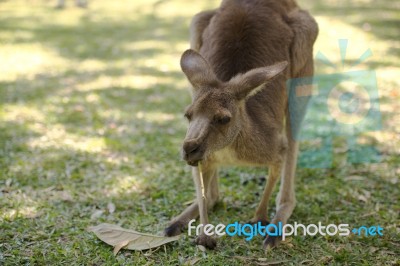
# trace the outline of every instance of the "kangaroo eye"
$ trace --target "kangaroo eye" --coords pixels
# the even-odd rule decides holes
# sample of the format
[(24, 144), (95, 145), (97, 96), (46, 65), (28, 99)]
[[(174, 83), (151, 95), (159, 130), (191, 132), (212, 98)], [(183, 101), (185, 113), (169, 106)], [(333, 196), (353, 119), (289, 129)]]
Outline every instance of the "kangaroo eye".
[(219, 125), (224, 125), (229, 123), (231, 119), (232, 118), (228, 116), (224, 116), (222, 117), (218, 117), (215, 119), (216, 123), (221, 124)]

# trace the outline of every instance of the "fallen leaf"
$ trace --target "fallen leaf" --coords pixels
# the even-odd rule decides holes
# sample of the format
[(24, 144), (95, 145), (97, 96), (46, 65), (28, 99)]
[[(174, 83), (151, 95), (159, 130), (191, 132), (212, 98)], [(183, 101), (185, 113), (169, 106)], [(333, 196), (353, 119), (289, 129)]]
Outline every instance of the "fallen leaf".
[(333, 258), (332, 256), (323, 256), (325, 257), (321, 257), (318, 261), (318, 264), (326, 264), (334, 259)]
[(114, 204), (111, 202), (109, 203), (108, 203), (107, 207), (108, 211), (110, 214), (114, 213), (116, 208)]
[(364, 195), (359, 195), (358, 198), (358, 200), (362, 201), (366, 203), (368, 200)]
[(253, 261), (256, 259), (252, 257), (235, 256), (233, 256), (233, 258), (248, 262), (249, 261)]
[(256, 262), (256, 264), (261, 266), (276, 265), (285, 264), (285, 263), (289, 261), (287, 260), (282, 260), (280, 261), (276, 261), (260, 262)]
[(9, 179), (7, 179), (5, 183), (6, 187), (10, 187), (13, 181), (10, 177)]
[(362, 201), (366, 203), (367, 203), (370, 197), (371, 197), (371, 193), (369, 191), (363, 190), (362, 189), (363, 194), (360, 194), (357, 196), (358, 200)]
[(186, 265), (191, 266), (196, 264), (202, 259), (198, 257), (196, 258), (191, 259), (187, 261), (186, 261), (184, 265)]
[(396, 255), (396, 253), (392, 251), (387, 250), (383, 250), (379, 252), (381, 253), (380, 254), (384, 256), (387, 255)]
[(365, 198), (370, 198), (371, 196), (371, 192), (367, 190), (362, 190), (363, 194), (367, 197)]
[(301, 260), (300, 265), (309, 264), (315, 262), (312, 260), (307, 259), (302, 261)]
[(376, 252), (376, 251), (380, 249), (376, 247), (370, 247), (369, 249), (369, 253), (372, 254)]
[(104, 212), (103, 210), (95, 210), (92, 214), (90, 218), (93, 220), (98, 218), (101, 217)]
[(194, 198), (193, 200), (190, 200), (183, 203), (183, 205), (188, 206), (186, 205), (190, 205), (195, 202)]
[(363, 176), (356, 175), (353, 175), (343, 178), (347, 181), (361, 181), (365, 179)]
[(73, 198), (71, 194), (67, 191), (63, 191), (61, 192), (60, 193), (60, 197), (62, 201), (71, 202), (73, 201)]
[(118, 255), (117, 254), (121, 249), (129, 244), (129, 240), (125, 240), (123, 241), (118, 244), (114, 246), (114, 250), (113, 251), (114, 255)]
[(374, 211), (372, 212), (370, 212), (361, 216), (360, 218), (363, 218), (374, 215), (375, 214), (377, 213)]
[(178, 240), (181, 236), (167, 237), (159, 236), (142, 233), (132, 230), (125, 229), (119, 226), (105, 223), (89, 228), (89, 231), (94, 232), (96, 236), (106, 243), (114, 247), (114, 254), (117, 254), (121, 248), (132, 250), (145, 250), (157, 247), (165, 244), (170, 242)]
[(206, 248), (202, 245), (197, 245), (197, 247), (200, 251), (205, 252), (206, 252)]

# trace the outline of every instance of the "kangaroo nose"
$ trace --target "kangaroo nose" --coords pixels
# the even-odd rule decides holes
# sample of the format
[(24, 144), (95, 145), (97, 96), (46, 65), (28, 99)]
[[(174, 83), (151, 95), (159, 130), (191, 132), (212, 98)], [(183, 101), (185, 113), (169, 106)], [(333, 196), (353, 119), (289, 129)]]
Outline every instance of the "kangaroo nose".
[(188, 155), (194, 153), (199, 150), (200, 146), (196, 141), (185, 141), (183, 145), (183, 149), (187, 156)]

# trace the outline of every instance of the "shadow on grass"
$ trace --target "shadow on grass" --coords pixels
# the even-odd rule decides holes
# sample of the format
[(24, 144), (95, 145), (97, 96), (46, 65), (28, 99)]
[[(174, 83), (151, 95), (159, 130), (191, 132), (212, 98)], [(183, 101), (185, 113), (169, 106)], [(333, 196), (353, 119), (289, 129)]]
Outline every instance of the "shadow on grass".
[[(134, 19), (126, 20), (104, 20), (98, 21), (94, 19), (92, 15), (89, 13), (82, 17), (77, 25), (55, 24), (41, 19), (40, 23), (34, 24), (30, 24), (27, 22), (39, 20), (34, 16), (26, 17), (22, 18), (18, 17), (0, 17), (0, 29), (4, 32), (26, 32), (30, 34), (26, 36), (18, 36), (13, 39), (14, 44), (39, 43), (55, 51), (60, 55), (68, 59), (84, 60), (85, 59), (97, 59), (103, 61), (115, 61), (121, 59), (127, 59), (138, 60), (142, 58), (150, 58), (155, 55), (161, 53), (168, 53), (168, 49), (174, 49), (177, 43), (187, 41), (185, 37), (188, 31), (186, 26), (187, 18), (183, 17), (164, 18), (156, 16), (155, 14), (135, 14)], [(157, 48), (138, 48), (134, 46), (141, 42), (150, 41), (159, 42), (165, 45), (165, 49)]]

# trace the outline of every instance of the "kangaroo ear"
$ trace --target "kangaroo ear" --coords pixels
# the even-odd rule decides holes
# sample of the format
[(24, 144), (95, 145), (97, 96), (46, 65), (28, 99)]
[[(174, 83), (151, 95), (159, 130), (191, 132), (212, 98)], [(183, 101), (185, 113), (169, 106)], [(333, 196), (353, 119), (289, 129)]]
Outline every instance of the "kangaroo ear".
[(193, 85), (194, 89), (198, 89), (204, 87), (209, 87), (219, 82), (212, 70), (210, 66), (204, 58), (198, 53), (193, 50), (189, 49), (183, 53), (182, 57), (180, 62), (182, 70), (185, 74), (192, 85)]
[(253, 69), (243, 74), (240, 74), (234, 77), (229, 81), (229, 86), (233, 87), (233, 91), (236, 98), (240, 100), (247, 98), (255, 94), (264, 88), (265, 84), (274, 77), (279, 74), (287, 68), (288, 62), (284, 61), (267, 67)]

